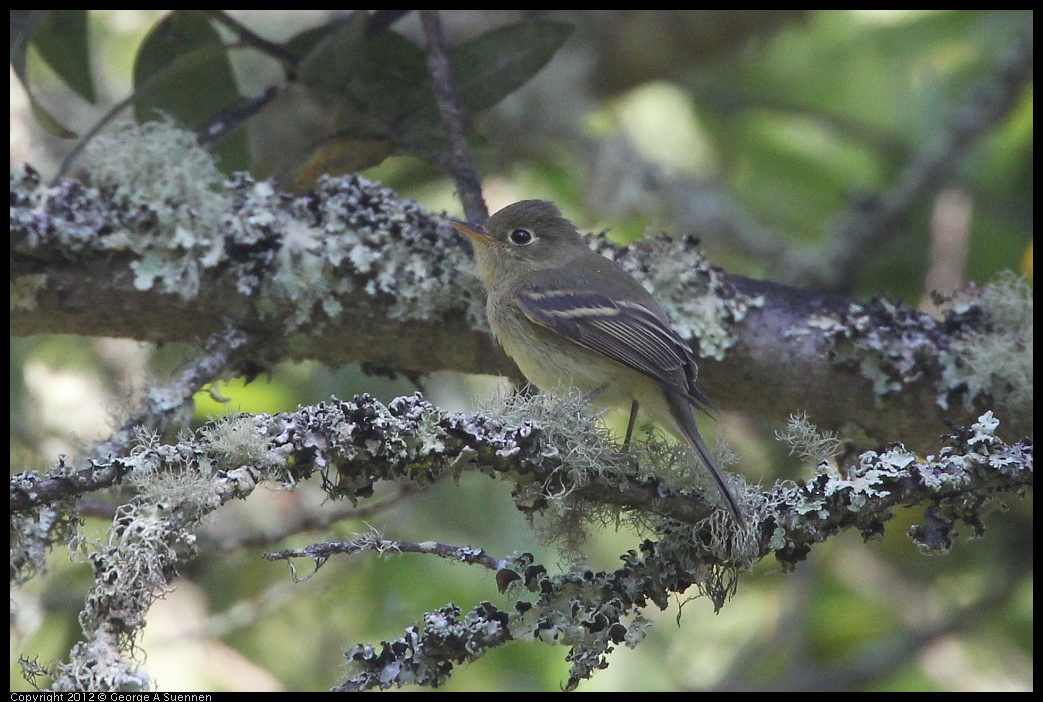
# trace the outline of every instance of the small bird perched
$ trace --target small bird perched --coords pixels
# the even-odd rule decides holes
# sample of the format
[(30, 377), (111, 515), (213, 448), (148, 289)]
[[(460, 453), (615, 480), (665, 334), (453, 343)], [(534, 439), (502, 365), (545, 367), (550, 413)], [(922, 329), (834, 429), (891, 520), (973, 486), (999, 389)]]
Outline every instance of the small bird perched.
[(485, 228), (453, 221), (452, 226), (470, 237), (474, 245), (478, 274), (488, 291), (487, 314), (492, 333), (529, 381), (546, 392), (574, 387), (600, 405), (631, 410), (631, 427), (638, 405), (675, 437), (686, 441), (703, 462), (740, 527), (746, 522), (723, 476), (712, 459), (695, 422), (693, 408), (709, 413), (713, 407), (696, 386), (697, 368), (690, 346), (671, 328), (665, 312), (648, 291), (622, 268), (589, 248), (574, 225), (550, 201), (526, 200), (507, 206), (490, 217)]

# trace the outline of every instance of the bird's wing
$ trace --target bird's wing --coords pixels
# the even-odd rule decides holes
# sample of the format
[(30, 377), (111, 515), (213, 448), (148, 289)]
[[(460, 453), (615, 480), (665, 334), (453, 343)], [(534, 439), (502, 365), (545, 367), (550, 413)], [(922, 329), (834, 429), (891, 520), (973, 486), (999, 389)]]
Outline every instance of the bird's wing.
[(606, 290), (599, 277), (571, 273), (551, 284), (537, 275), (535, 280), (517, 291), (514, 299), (528, 319), (563, 336), (576, 343), (637, 371), (661, 383), (696, 407), (705, 410), (713, 409), (708, 400), (695, 386), (696, 366), (690, 347), (669, 325), (654, 299), (635, 282), (641, 292), (626, 295), (627, 299), (620, 299)]

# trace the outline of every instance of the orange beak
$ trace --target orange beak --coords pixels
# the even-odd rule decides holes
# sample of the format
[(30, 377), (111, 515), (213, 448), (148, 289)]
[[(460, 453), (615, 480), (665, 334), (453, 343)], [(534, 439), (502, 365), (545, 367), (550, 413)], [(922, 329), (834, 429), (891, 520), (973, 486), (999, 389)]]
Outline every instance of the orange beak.
[(477, 242), (496, 244), (502, 243), (490, 235), (482, 228), (462, 222), (450, 220), (451, 226)]

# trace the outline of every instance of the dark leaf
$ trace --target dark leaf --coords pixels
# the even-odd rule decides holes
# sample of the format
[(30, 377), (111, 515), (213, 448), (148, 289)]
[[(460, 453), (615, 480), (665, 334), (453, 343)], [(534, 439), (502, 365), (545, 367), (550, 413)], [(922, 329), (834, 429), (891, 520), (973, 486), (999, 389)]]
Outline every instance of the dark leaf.
[[(385, 31), (367, 40), (363, 16), (357, 13), (334, 29), (322, 27), (301, 35), (287, 44), (287, 48), (304, 56), (300, 69), (301, 82), (335, 99), (337, 135), (325, 137), (290, 169), (299, 175), (289, 180), (311, 179), (322, 167), (335, 166), (338, 172), (370, 167), (395, 152), (409, 152), (424, 158), (443, 148), (441, 116), (434, 95), (425, 51), (397, 33)], [(571, 25), (535, 20), (496, 30), (471, 40), (453, 51), (450, 58), (460, 100), (470, 116), (487, 109), (531, 79), (549, 60), (571, 33)]]
[[(516, 24), (486, 33), (459, 46), (449, 54), (457, 94), (467, 116), (472, 117), (493, 106), (523, 85), (544, 67), (572, 32), (571, 25), (547, 21), (530, 21)], [(431, 90), (431, 83), (425, 64), (424, 81), (417, 84), (417, 96), (411, 101), (403, 99), (398, 105), (404, 112), (397, 120), (398, 133), (405, 146), (423, 156), (443, 148), (441, 116)]]
[[(226, 47), (222, 44), (219, 34), (202, 13), (191, 11), (174, 11), (154, 27), (144, 40), (136, 58), (134, 69), (135, 113), (139, 121), (155, 120), (165, 114), (192, 130), (207, 123), (240, 97)], [(227, 172), (249, 168), (249, 158), (245, 132), (241, 130), (213, 148), (220, 169)]]
[(344, 95), (364, 51), (365, 13), (356, 12), (347, 17), (300, 33), (285, 44), (285, 48), (301, 58), (298, 73), (300, 82), (311, 89), (334, 95)]
[[(384, 124), (404, 148), (424, 157), (443, 147), (441, 116), (434, 97), (424, 51), (389, 31), (373, 43), (373, 49), (361, 67), (368, 72), (359, 79), (359, 95), (376, 110)], [(484, 34), (451, 51), (450, 58), (457, 93), (468, 116), (473, 116), (491, 107), (532, 78), (550, 59), (571, 33), (571, 25), (546, 21), (533, 21), (516, 24)]]
[(553, 56), (571, 34), (572, 25), (549, 21), (529, 21), (488, 32), (456, 48), (450, 58), (457, 90), (464, 107), (471, 116), (491, 107), (536, 75)]
[(44, 13), (33, 27), (32, 40), (40, 55), (61, 79), (86, 100), (92, 103), (96, 101), (96, 93), (90, 69), (87, 17), (87, 10), (51, 10)]
[(381, 122), (393, 132), (400, 130), (406, 118), (419, 113), (428, 114), (437, 114), (437, 106), (433, 98), (431, 81), (426, 62), (426, 54), (422, 49), (394, 32), (385, 32), (367, 43), (366, 55), (351, 85), (351, 95), (363, 103), (371, 114), (377, 115)]
[(10, 15), (9, 33), (10, 47), (10, 60), (12, 68), (26, 91), (34, 117), (47, 132), (60, 138), (74, 138), (76, 134), (61, 124), (40, 105), (33, 94), (27, 75), (27, 60), (28, 48), (32, 38), (34, 27), (49, 11), (11, 10)]

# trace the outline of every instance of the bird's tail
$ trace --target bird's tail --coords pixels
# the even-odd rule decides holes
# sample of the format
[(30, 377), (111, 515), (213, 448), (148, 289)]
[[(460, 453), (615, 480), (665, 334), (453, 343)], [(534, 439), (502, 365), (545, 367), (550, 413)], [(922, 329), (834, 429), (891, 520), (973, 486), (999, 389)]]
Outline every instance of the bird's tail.
[(685, 439), (701, 460), (727, 504), (737, 523), (741, 527), (746, 527), (746, 520), (721, 471), (713, 460), (709, 451), (698, 429), (691, 406), (684, 399), (671, 393), (666, 393), (670, 396), (668, 401), (675, 419), (682, 429)]

